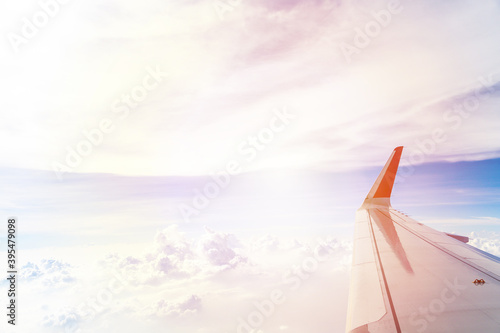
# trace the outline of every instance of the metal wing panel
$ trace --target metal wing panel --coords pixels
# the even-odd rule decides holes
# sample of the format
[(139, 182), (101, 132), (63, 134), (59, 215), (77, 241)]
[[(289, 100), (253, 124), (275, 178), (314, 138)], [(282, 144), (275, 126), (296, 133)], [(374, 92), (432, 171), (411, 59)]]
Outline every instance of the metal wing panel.
[[(449, 254), (460, 258), (465, 262), (491, 275), (498, 280), (500, 279), (500, 258), (494, 256), (471, 246), (449, 236), (445, 233), (437, 231), (428, 227), (422, 228), (423, 226), (415, 227), (415, 223), (409, 223), (410, 218), (403, 215), (393, 209), (390, 209), (391, 218), (394, 220), (394, 223), (398, 223), (414, 233), (419, 237), (433, 244)], [(423, 230), (431, 230), (431, 232)]]
[[(442, 233), (442, 244), (430, 241), (424, 236), (417, 234), (402, 222), (395, 223), (389, 208), (376, 208), (369, 211), (380, 256), (380, 264), (384, 269), (395, 310), (402, 332), (449, 332), (460, 333), (483, 332), (496, 333), (500, 332), (500, 278), (483, 267), (468, 261), (467, 257), (476, 256), (474, 252), (465, 248), (460, 249), (460, 255), (449, 249), (448, 237), (454, 243), (462, 243)], [(472, 283), (477, 279), (484, 279), (487, 284), (480, 286)]]

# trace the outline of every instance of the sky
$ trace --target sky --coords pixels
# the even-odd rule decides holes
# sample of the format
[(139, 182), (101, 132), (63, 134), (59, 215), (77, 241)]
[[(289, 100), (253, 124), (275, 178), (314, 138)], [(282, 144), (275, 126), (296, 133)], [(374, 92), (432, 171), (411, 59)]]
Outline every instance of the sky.
[[(2, 332), (134, 332), (141, 328), (154, 332), (198, 333), (225, 332), (249, 333), (344, 332), (347, 303), (354, 214), (395, 146), (405, 146), (392, 200), (393, 206), (435, 229), (469, 236), (473, 245), (500, 256), (500, 130), (500, 82), (500, 4), (496, 1), (452, 1), (282, 0), (132, 1), (32, 0), (0, 5), (1, 52), (0, 165), (2, 219), (15, 215), (19, 220), (19, 324), (14, 328), (1, 321)], [(6, 257), (6, 224), (0, 226), (0, 256)], [(0, 283), (2, 300), (8, 284)], [(0, 269), (5, 271), (6, 260), (0, 260)]]

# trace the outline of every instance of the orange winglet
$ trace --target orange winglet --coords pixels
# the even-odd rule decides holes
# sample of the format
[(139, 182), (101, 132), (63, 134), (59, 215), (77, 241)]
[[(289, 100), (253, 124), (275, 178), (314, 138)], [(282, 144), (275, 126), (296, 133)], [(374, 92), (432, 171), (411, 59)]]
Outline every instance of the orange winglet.
[(390, 198), (392, 190), (399, 164), (400, 159), (402, 154), (403, 146), (398, 146), (400, 147), (395, 148), (389, 159), (385, 165), (371, 189), (366, 198), (366, 199), (379, 198)]

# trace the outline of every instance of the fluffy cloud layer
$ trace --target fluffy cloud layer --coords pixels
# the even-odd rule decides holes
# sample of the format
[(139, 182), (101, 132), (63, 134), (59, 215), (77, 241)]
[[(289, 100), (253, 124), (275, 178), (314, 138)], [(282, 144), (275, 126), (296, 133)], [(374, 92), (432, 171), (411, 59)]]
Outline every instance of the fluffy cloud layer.
[[(279, 327), (290, 326), (299, 331), (304, 323), (286, 319), (286, 312), (293, 313), (307, 306), (306, 298), (317, 297), (318, 290), (331, 288), (330, 279), (337, 277), (344, 279), (348, 273), (351, 249), (349, 244), (340, 242), (330, 237), (323, 239), (292, 239), (270, 234), (249, 238), (230, 233), (219, 232), (206, 228), (202, 234), (195, 238), (189, 238), (174, 225), (158, 232), (151, 243), (144, 247), (142, 255), (133, 255), (126, 250), (105, 256), (97, 265), (100, 273), (79, 271), (77, 281), (72, 274), (72, 265), (56, 260), (43, 260), (38, 263), (28, 263), (23, 269), (24, 288), (30, 288), (30, 304), (36, 308), (32, 316), (34, 325), (42, 332), (55, 332), (59, 329), (74, 332), (79, 329), (83, 332), (102, 332), (111, 326), (120, 328), (121, 332), (133, 332), (141, 323), (153, 331), (170, 328), (180, 332), (210, 332), (219, 330), (236, 331), (241, 317), (244, 321), (255, 310), (254, 303), (266, 301), (273, 290), (280, 289), (284, 303), (276, 304), (276, 315), (270, 316), (262, 324), (262, 329), (274, 327), (279, 331)], [(48, 289), (43, 290), (34, 288), (43, 278)], [(339, 320), (338, 327), (343, 326), (343, 319)], [(51, 298), (41, 302), (48, 294)]]
[[(104, 332), (113, 326), (123, 332), (132, 332), (141, 327), (154, 331), (169, 329), (185, 333), (198, 332), (210, 333), (218, 331), (239, 332), (250, 326), (269, 332), (288, 332), (299, 333), (312, 326), (319, 331), (330, 329), (342, 330), (344, 326), (352, 247), (351, 243), (340, 241), (332, 237), (314, 239), (285, 237), (274, 234), (264, 234), (258, 237), (244, 237), (240, 234), (224, 233), (205, 228), (203, 234), (193, 238), (180, 231), (176, 225), (157, 232), (150, 245), (144, 245), (142, 255), (134, 255), (126, 249), (121, 252), (107, 255), (98, 264), (100, 274), (84, 274), (80, 271), (77, 280), (64, 278), (74, 274), (72, 266), (59, 260), (45, 260), (23, 266), (23, 289), (29, 290), (30, 304), (34, 327), (45, 333), (59, 330), (89, 332)], [(497, 233), (471, 234), (471, 244), (491, 253), (498, 254), (500, 246)], [(297, 311), (302, 314), (303, 321), (296, 316)], [(256, 313), (263, 318), (256, 321)]]

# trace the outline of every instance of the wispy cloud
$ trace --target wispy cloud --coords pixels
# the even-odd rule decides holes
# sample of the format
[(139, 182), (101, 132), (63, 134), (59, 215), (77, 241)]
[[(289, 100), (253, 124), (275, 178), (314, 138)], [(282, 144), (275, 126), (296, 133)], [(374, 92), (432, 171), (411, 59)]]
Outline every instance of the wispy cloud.
[[(4, 132), (3, 141), (17, 142), (15, 146), (5, 147), (5, 153), (13, 157), (3, 162), (4, 166), (50, 169), (51, 162), (65, 160), (68, 146), (76, 145), (82, 138), (80, 132), (97, 127), (101, 118), (115, 116), (109, 107), (140, 80), (145, 67), (157, 65), (170, 74), (169, 78), (84, 161), (77, 172), (107, 172), (127, 174), (194, 174), (207, 173), (225, 162), (244, 133), (250, 133), (272, 108), (285, 104), (297, 109), (303, 120), (284, 138), (281, 147), (273, 151), (273, 159), (253, 168), (292, 166), (306, 158), (308, 162), (303, 167), (322, 165), (331, 170), (342, 168), (340, 161), (348, 156), (345, 147), (362, 152), (381, 152), (395, 145), (415, 146), (415, 140), (427, 137), (429, 128), (443, 126), (441, 106), (420, 107), (440, 98), (458, 96), (475, 83), (478, 76), (487, 76), (498, 68), (498, 59), (492, 46), (497, 44), (497, 36), (488, 32), (498, 30), (498, 5), (492, 1), (477, 3), (462, 1), (451, 7), (445, 4), (401, 2), (402, 12), (347, 65), (338, 46), (341, 42), (352, 43), (357, 29), (376, 19), (369, 13), (387, 10), (388, 3), (381, 1), (368, 4), (357, 1), (253, 3), (243, 2), (221, 22), (209, 1), (172, 4), (149, 1), (140, 5), (127, 1), (102, 4), (93, 2), (77, 3), (63, 7), (52, 25), (22, 50), (22, 57), (11, 57), (8, 68), (4, 66), (4, 90), (11, 91), (3, 102), (11, 124), (23, 124), (16, 131)], [(441, 145), (430, 160), (442, 160), (453, 154), (459, 160), (476, 153), (479, 159), (497, 155), (498, 150), (495, 127), (497, 96), (487, 102), (456, 131), (449, 132), (447, 143)], [(10, 16), (2, 25), (3, 32), (20, 30), (20, 23)], [(318, 136), (318, 130), (331, 131), (339, 128), (344, 130), (335, 136)], [(27, 8), (18, 4), (19, 20)], [(294, 147), (299, 140), (304, 147)], [(57, 56), (64, 50), (65, 57)]]
[(422, 221), (422, 223), (429, 224), (437, 224), (449, 226), (465, 225), (478, 227), (478, 228), (486, 226), (495, 226), (500, 227), (500, 218), (492, 217), (472, 217), (474, 218), (458, 219), (431, 219)]

